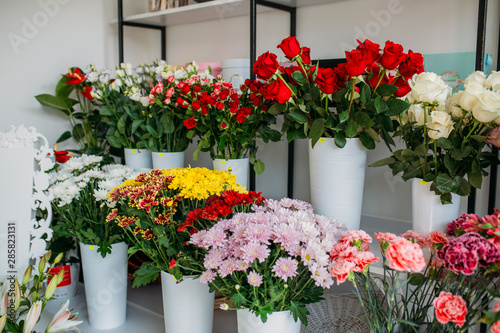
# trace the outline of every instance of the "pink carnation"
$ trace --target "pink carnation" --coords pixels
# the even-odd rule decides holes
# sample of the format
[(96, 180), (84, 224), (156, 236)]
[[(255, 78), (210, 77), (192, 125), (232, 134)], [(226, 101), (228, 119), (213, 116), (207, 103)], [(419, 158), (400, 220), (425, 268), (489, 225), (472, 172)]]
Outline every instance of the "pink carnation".
[(349, 247), (350, 247), (350, 244), (346, 242), (337, 242), (333, 247), (330, 253), (330, 260), (332, 261), (336, 260), (339, 256), (340, 253)]
[(408, 231), (401, 235), (401, 237), (405, 238), (408, 240), (418, 244), (423, 247), (426, 243), (426, 241), (425, 237), (420, 234), (417, 233), (412, 230), (408, 230)]
[(389, 267), (398, 271), (419, 272), (423, 270), (426, 264), (422, 249), (418, 244), (415, 244), (408, 240), (404, 238), (397, 239), (389, 245), (386, 251), (386, 257), (389, 262)]
[(375, 257), (373, 253), (371, 252), (357, 252), (352, 259), (352, 260), (356, 265), (356, 267), (352, 270), (358, 272), (362, 272), (365, 268), (368, 265), (379, 261), (379, 258)]
[(356, 240), (362, 240), (360, 241), (371, 243), (372, 239), (365, 231), (361, 230), (352, 230), (347, 233), (343, 235), (340, 237), (339, 242), (346, 242), (351, 243)]
[(449, 242), (449, 238), (443, 233), (435, 231), (433, 231), (428, 235), (428, 239), (431, 244), (446, 244)]
[(350, 272), (354, 269), (356, 265), (352, 262), (348, 261), (344, 259), (338, 259), (331, 267), (331, 272), (333, 276), (337, 279), (337, 285), (344, 282), (348, 276)]
[(463, 326), (466, 321), (467, 309), (466, 303), (461, 296), (455, 296), (449, 292), (441, 291), (438, 297), (434, 299), (433, 306), (434, 304), (436, 318), (440, 323), (445, 324), (452, 322), (456, 323), (459, 327)]
[(380, 232), (381, 233), (375, 233), (374, 235), (379, 244), (383, 242), (391, 242), (399, 236), (389, 232), (384, 233)]

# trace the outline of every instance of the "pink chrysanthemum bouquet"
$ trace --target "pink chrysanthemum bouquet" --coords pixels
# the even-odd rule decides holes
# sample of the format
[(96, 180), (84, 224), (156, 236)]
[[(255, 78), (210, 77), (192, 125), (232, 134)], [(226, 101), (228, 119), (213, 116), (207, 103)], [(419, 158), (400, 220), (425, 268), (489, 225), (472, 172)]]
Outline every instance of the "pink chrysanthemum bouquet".
[(246, 308), (253, 312), (265, 322), (272, 312), (290, 310), (295, 320), (300, 319), (303, 323), (307, 323), (307, 304), (319, 301), (324, 290), (334, 283), (329, 271), (329, 250), (334, 246), (345, 227), (337, 221), (313, 213), (311, 205), (305, 202), (291, 199), (282, 199), (281, 201), (267, 200), (264, 206), (255, 207), (255, 213), (241, 213), (228, 220), (221, 220), (210, 229), (193, 234), (190, 242), (208, 250), (204, 263), (206, 271), (202, 274), (201, 281), (210, 284), (211, 290), (218, 290), (231, 301), (236, 308)]

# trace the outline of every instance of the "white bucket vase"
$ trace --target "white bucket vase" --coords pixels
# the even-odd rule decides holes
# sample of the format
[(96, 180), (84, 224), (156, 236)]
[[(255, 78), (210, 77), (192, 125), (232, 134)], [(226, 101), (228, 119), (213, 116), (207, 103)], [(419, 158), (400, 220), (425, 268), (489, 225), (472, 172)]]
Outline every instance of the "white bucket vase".
[(152, 165), (153, 169), (163, 169), (184, 168), (184, 162), (185, 152), (183, 151), (181, 152), (152, 152)]
[(311, 202), (316, 213), (331, 218), (333, 218), (346, 225), (349, 230), (359, 229), (360, 225), (361, 214), (365, 175), (367, 153), (366, 149), (357, 138), (348, 139), (344, 148), (338, 148), (335, 144), (333, 138), (320, 138), (316, 145), (312, 148), (309, 140), (309, 160), (311, 195)]
[(80, 243), (84, 279), (84, 283), (89, 322), (90, 326), (96, 329), (111, 329), (122, 325), (126, 319), (127, 291), (127, 253), (128, 245), (123, 242), (112, 245), (112, 252), (104, 258), (97, 252), (98, 246), (94, 245), (87, 245)]
[(151, 152), (147, 149), (136, 149), (124, 148), (125, 162), (126, 165), (137, 170), (148, 169), (152, 169), (153, 166), (152, 161), (152, 157)]
[(253, 313), (247, 309), (239, 309), (237, 312), (238, 333), (300, 333), (301, 325), (300, 319), (296, 323), (290, 311), (282, 311), (274, 312), (267, 317), (267, 321), (263, 323), (260, 317), (258, 317)]
[(427, 236), (430, 232), (435, 231), (446, 233), (447, 231), (447, 224), (451, 222), (459, 216), (460, 206), (460, 196), (452, 192), (452, 203), (443, 205), (440, 200), (440, 197), (430, 190), (431, 183), (428, 183), (420, 179), (413, 178), (412, 181), (412, 227), (414, 231), (425, 236)]
[(213, 162), (214, 170), (223, 170), (228, 171), (230, 170), (231, 174), (236, 175), (236, 182), (248, 188), (248, 182), (249, 162), (249, 158), (242, 158), (240, 159), (231, 159), (227, 160), (223, 159), (215, 159)]
[(161, 274), (165, 330), (166, 333), (211, 333), (213, 325), (214, 305), (215, 293), (210, 293), (208, 285), (200, 282), (199, 279), (195, 279), (185, 276), (182, 282), (178, 283), (174, 276), (164, 271)]

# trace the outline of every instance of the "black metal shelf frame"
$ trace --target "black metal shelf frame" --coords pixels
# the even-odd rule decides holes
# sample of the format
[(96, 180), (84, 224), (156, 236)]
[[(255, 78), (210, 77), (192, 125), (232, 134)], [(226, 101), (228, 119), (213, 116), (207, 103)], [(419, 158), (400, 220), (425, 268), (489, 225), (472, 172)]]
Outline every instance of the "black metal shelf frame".
[[(266, 0), (250, 0), (250, 63), (251, 69), (256, 59), (257, 27), (257, 5), (265, 6), (279, 10), (285, 11), (290, 14), (290, 36), (296, 36), (296, 7), (283, 5)], [(166, 26), (137, 23), (124, 21), (123, 14), (123, 0), (117, 0), (118, 8), (118, 31), (119, 61), (121, 64), (124, 60), (124, 26), (128, 26), (142, 28), (158, 30), (161, 32), (161, 55), (162, 59), (166, 59)], [(478, 22), (476, 48), (476, 70), (483, 70), (485, 51), (487, 0), (478, 0)], [(294, 168), (295, 146), (293, 141), (288, 144), (287, 181), (287, 197), (294, 198)], [(496, 203), (497, 172), (498, 167), (492, 165), (490, 173), (488, 205), (488, 213), (492, 213)], [(468, 199), (468, 205), (467, 210), (470, 214), (476, 211), (476, 192), (474, 188)], [(250, 190), (255, 190), (256, 184), (256, 175), (252, 168), (250, 171)], [(497, 69), (500, 69), (500, 56), (497, 57)], [(251, 70), (251, 78), (255, 80), (255, 76)], [(498, 154), (498, 149), (494, 148), (493, 152)], [(500, 41), (499, 43), (499, 55), (500, 55)]]

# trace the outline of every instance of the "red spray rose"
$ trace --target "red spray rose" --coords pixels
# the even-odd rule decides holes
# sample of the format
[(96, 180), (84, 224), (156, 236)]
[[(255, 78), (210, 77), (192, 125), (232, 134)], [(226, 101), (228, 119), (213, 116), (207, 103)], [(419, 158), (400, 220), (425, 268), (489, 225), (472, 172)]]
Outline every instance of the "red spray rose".
[(281, 49), (287, 58), (291, 60), (295, 57), (299, 55), (301, 52), (301, 47), (295, 36), (291, 36), (286, 38), (285, 38), (277, 47)]
[(311, 48), (306, 47), (302, 47), (301, 59), (304, 64), (311, 64), (310, 49)]
[(279, 63), (277, 61), (277, 57), (274, 53), (267, 52), (258, 57), (254, 64), (253, 72), (257, 75), (258, 78), (265, 80), (269, 79), (275, 74), (279, 67)]
[(271, 83), (263, 93), (264, 98), (271, 100), (275, 99), (278, 103), (287, 103), (290, 98), (292, 94), (292, 92), (281, 78), (277, 78), (279, 79)]
[(394, 94), (397, 97), (402, 97), (407, 95), (411, 90), (411, 89), (408, 83), (403, 77), (399, 77), (399, 78), (395, 80), (392, 84), (397, 86), (398, 88)]
[(380, 59), (380, 62), (383, 67), (390, 70), (395, 69), (401, 62), (405, 60), (406, 56), (403, 51), (403, 47), (399, 44), (394, 43), (390, 41), (386, 41), (385, 48), (384, 46), (384, 51)]
[(337, 81), (337, 76), (334, 70), (330, 68), (319, 68), (316, 77), (314, 81), (318, 84), (319, 89), (325, 94), (331, 94), (337, 90), (338, 90), (338, 87), (336, 83)]
[(415, 53), (410, 50), (405, 60), (400, 64), (399, 68), (399, 72), (406, 78), (411, 78), (415, 74), (419, 74), (424, 72), (424, 59), (421, 53)]
[(366, 69), (367, 65), (367, 63), (361, 51), (357, 50), (352, 50), (354, 51), (347, 51), (345, 52), (347, 61), (346, 66), (346, 70), (348, 75), (351, 76), (358, 76), (364, 73)]
[(194, 116), (189, 118), (185, 120), (184, 119), (184, 124), (186, 128), (191, 129), (195, 127), (196, 125), (197, 124), (195, 119)]

